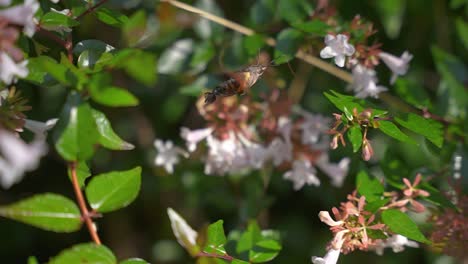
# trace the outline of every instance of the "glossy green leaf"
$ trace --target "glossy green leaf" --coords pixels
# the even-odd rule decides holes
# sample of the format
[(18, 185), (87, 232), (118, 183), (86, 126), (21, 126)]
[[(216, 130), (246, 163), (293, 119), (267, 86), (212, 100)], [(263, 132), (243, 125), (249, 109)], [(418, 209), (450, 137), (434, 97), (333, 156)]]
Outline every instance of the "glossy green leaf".
[(68, 161), (87, 160), (94, 154), (94, 146), (97, 142), (99, 136), (94, 119), (92, 115), (92, 109), (87, 102), (83, 102), (79, 94), (75, 92), (71, 92), (68, 98), (56, 127), (54, 136), (55, 140), (55, 147), (57, 151), (64, 159)]
[(146, 31), (147, 24), (147, 20), (146, 13), (142, 10), (134, 13), (128, 20), (124, 25), (122, 28), (123, 35), (128, 45), (128, 46), (132, 47), (135, 46), (144, 35)]
[(76, 20), (66, 15), (56, 12), (52, 11), (45, 14), (41, 17), (40, 24), (45, 28), (55, 27), (60, 26), (71, 27), (79, 25), (80, 23)]
[(175, 74), (179, 73), (183, 70), (186, 63), (194, 48), (194, 41), (191, 39), (182, 39), (177, 41), (163, 52), (160, 57), (158, 63), (158, 72), (162, 74)]
[(112, 128), (110, 123), (105, 114), (97, 110), (93, 109), (92, 114), (94, 119), (96, 123), (97, 129), (99, 133), (99, 137), (98, 141), (103, 147), (114, 150), (130, 150), (134, 149), (134, 145), (123, 140), (116, 134)]
[(113, 66), (119, 68), (123, 68), (126, 73), (138, 81), (146, 85), (152, 85), (156, 83), (157, 77), (157, 61), (155, 55), (151, 53), (136, 49), (126, 49), (122, 50), (115, 54), (113, 61)]
[(409, 239), (424, 243), (430, 244), (431, 242), (422, 234), (417, 225), (413, 222), (409, 216), (402, 212), (398, 210), (394, 209), (390, 209), (382, 212), (382, 219), (383, 223), (387, 225), (389, 229), (393, 232), (404, 236)]
[(261, 231), (258, 225), (255, 221), (251, 221), (248, 226), (247, 231), (243, 232), (237, 243), (236, 250), (238, 254), (252, 249), (257, 242), (262, 239)]
[(91, 98), (96, 102), (106, 106), (115, 107), (121, 107), (136, 106), (139, 102), (137, 98), (127, 90), (123, 88), (113, 86), (107, 83), (111, 82), (107, 80), (106, 75), (97, 74), (93, 76), (93, 77), (89, 85), (89, 90)]
[(138, 258), (133, 258), (129, 259), (119, 262), (119, 264), (150, 264), (150, 263), (142, 259)]
[(418, 115), (411, 113), (409, 113), (404, 119), (400, 118), (395, 118), (395, 121), (404, 127), (410, 130), (423, 136), (433, 143), (438, 147), (442, 147), (443, 141), (443, 126), (438, 122), (431, 119), (427, 119)]
[(84, 84), (88, 81), (88, 77), (85, 73), (85, 72), (79, 69), (73, 64), (69, 60), (67, 56), (63, 53), (61, 53), (61, 55), (60, 64), (65, 66), (67, 68), (66, 77), (69, 80), (71, 80), (72, 87), (78, 90), (82, 90)]
[(400, 130), (393, 122), (389, 121), (381, 120), (383, 121), (379, 121), (379, 126), (378, 128), (384, 133), (394, 138), (403, 142), (406, 142), (416, 144), (416, 142), (409, 137)]
[(246, 36), (243, 41), (243, 45), (247, 52), (249, 56), (258, 55), (262, 48), (266, 45), (265, 42), (265, 37), (261, 35), (257, 34), (255, 34), (250, 36)]
[(307, 33), (314, 34), (320, 36), (325, 36), (330, 28), (330, 26), (323, 21), (319, 20), (314, 20), (305, 22), (298, 23), (294, 23), (292, 26), (297, 29)]
[[(80, 187), (84, 187), (85, 181), (90, 175), (91, 177), (91, 173), (89, 168), (85, 161), (79, 161), (77, 164), (76, 169), (78, 181)], [(72, 179), (71, 169), (69, 165), (68, 170), (68, 175), (71, 181)]]
[(77, 78), (73, 78), (69, 72), (67, 68), (63, 65), (58, 63), (53, 59), (47, 56), (40, 56), (35, 58), (34, 59), (34, 60), (37, 66), (36, 70), (39, 70), (40, 74), (43, 79), (45, 74), (48, 74), (56, 80), (61, 83), (67, 85), (72, 85), (74, 80)]
[(79, 55), (78, 59), (78, 63), (77, 63), (80, 68), (89, 68), (93, 69), (98, 66), (101, 66), (95, 70), (101, 70), (103, 66), (107, 63), (111, 62), (112, 57), (113, 57), (111, 53), (114, 49), (114, 47), (99, 40), (91, 39), (85, 40), (80, 42), (76, 44), (73, 50), (73, 54)]
[(280, 250), (281, 250), (281, 246), (277, 241), (273, 240), (263, 240), (258, 242), (257, 242), (253, 248), (249, 253), (249, 261), (253, 263), (258, 263), (267, 262), (272, 260), (278, 255)]
[(365, 196), (367, 202), (372, 202), (380, 199), (384, 191), (384, 188), (382, 183), (380, 183), (378, 179), (372, 178), (364, 171), (360, 171), (357, 176), (356, 183), (357, 189), (360, 195)]
[(400, 98), (413, 105), (419, 108), (428, 108), (432, 107), (430, 99), (426, 91), (423, 86), (419, 83), (411, 81), (407, 79), (399, 78), (396, 83), (394, 90)]
[(466, 50), (467, 49), (468, 51), (468, 23), (466, 22), (461, 18), (457, 18), (456, 21), (456, 27), (458, 35), (462, 42)]
[[(224, 31), (224, 27), (207, 19), (200, 17), (193, 27), (195, 31), (201, 38), (206, 39), (215, 38), (220, 37), (223, 31)], [(222, 9), (220, 8), (215, 0), (197, 0), (195, 3), (195, 7), (196, 7), (207, 12), (220, 17), (224, 17)]]
[(343, 112), (347, 112), (345, 111), (352, 112), (355, 108), (358, 112), (362, 112), (365, 109), (372, 109), (371, 117), (379, 117), (385, 115), (388, 111), (373, 108), (368, 105), (362, 100), (357, 99), (356, 97), (342, 94), (332, 90), (324, 93), (325, 97), (337, 108)]
[(278, 10), (282, 10), (284, 12), (280, 12), (280, 16), (284, 19), (291, 24), (305, 20), (309, 16), (313, 10), (308, 0), (278, 0)]
[(33, 196), (9, 205), (0, 207), (0, 216), (6, 217), (46, 230), (57, 232), (73, 232), (79, 230), (82, 224), (80, 212), (76, 204), (68, 198), (57, 194), (49, 193), (44, 193)]
[(214, 253), (224, 255), (226, 254), (226, 250), (224, 249), (224, 245), (225, 245), (227, 241), (224, 232), (223, 224), (223, 220), (218, 220), (218, 221), (208, 226), (207, 235), (207, 241), (204, 250), (205, 251), (209, 253)]
[(347, 136), (351, 143), (353, 148), (353, 152), (357, 152), (361, 147), (363, 140), (363, 135), (360, 126), (354, 126), (350, 128), (347, 133)]
[(82, 243), (74, 246), (68, 249), (63, 250), (60, 254), (50, 260), (48, 264), (116, 264), (117, 260), (113, 253), (106, 246), (102, 245), (98, 245), (94, 243)]
[(277, 58), (276, 61), (277, 64), (280, 64), (289, 60), (293, 58), (297, 52), (298, 49), (303, 38), (303, 34), (299, 31), (295, 29), (291, 28), (287, 28), (280, 32), (277, 37), (276, 41), (277, 41), (275, 53), (274, 57)]
[(105, 8), (99, 8), (94, 12), (97, 18), (101, 21), (107, 24), (112, 26), (119, 27), (121, 26), (128, 21), (128, 18), (124, 15), (114, 10), (112, 10)]
[(42, 85), (47, 86), (47, 84), (51, 85), (54, 81), (55, 82), (51, 75), (49, 75), (47, 70), (43, 67), (42, 61), (44, 60), (48, 60), (50, 58), (47, 56), (38, 56), (40, 57), (36, 57), (28, 59), (28, 63), (27, 66), (29, 70), (29, 74), (28, 75), (25, 79), (39, 85)]
[(137, 167), (127, 171), (115, 171), (94, 176), (86, 187), (86, 197), (91, 207), (97, 211), (102, 213), (116, 210), (125, 207), (135, 199), (139, 193), (141, 181), (141, 167)]

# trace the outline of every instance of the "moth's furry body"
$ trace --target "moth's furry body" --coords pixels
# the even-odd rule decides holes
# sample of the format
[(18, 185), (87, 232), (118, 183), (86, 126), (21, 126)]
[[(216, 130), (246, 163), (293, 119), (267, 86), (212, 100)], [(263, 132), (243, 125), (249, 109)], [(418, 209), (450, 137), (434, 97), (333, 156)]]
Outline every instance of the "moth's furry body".
[(252, 87), (263, 74), (269, 66), (258, 64), (256, 65), (252, 65), (243, 69), (240, 71), (229, 74), (230, 78), (215, 87), (213, 91), (205, 93), (205, 105), (213, 103), (217, 97), (225, 97), (232, 96), (237, 94), (240, 95), (244, 94), (246, 90)]

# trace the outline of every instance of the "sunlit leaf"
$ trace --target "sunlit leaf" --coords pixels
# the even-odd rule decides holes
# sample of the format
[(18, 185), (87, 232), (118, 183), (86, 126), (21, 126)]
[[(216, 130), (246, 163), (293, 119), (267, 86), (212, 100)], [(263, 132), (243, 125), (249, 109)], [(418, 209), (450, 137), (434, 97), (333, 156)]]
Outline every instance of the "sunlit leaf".
[(89, 203), (92, 208), (99, 212), (110, 212), (125, 207), (133, 201), (137, 196), (140, 189), (141, 177), (141, 167), (137, 167), (127, 171), (115, 171), (94, 176), (86, 187), (86, 196)]
[(253, 248), (249, 252), (249, 258), (250, 262), (255, 263), (260, 263), (270, 261), (274, 259), (279, 253), (280, 249), (281, 251), (281, 246), (277, 241), (273, 240), (264, 240), (257, 242)]
[(17, 202), (10, 205), (0, 207), (0, 216), (10, 218), (43, 229), (56, 232), (73, 232), (79, 230), (81, 226), (81, 214), (76, 204), (68, 198), (57, 194), (49, 193), (36, 195)]
[(79, 25), (80, 23), (76, 20), (66, 15), (57, 12), (51, 11), (42, 16), (40, 22), (41, 26), (46, 27), (44, 28), (60, 26), (71, 27)]
[(214, 253), (222, 255), (226, 255), (226, 251), (224, 247), (227, 241), (225, 235), (223, 225), (223, 220), (218, 220), (218, 221), (208, 226), (207, 235), (207, 241), (205, 246), (204, 251), (210, 253)]
[(117, 262), (116, 258), (112, 252), (106, 246), (102, 245), (98, 245), (94, 243), (82, 243), (84, 244), (79, 244), (72, 247), (63, 251), (58, 255), (50, 260), (48, 264), (116, 264)]
[(371, 177), (364, 171), (360, 171), (357, 176), (356, 182), (356, 186), (358, 191), (361, 195), (366, 197), (366, 201), (368, 202), (372, 202), (380, 199), (384, 191), (384, 189), (383, 184), (378, 181), (380, 180), (373, 178), (372, 180)]
[(124, 15), (116, 11), (101, 7), (94, 12), (97, 18), (101, 21), (107, 24), (112, 26), (119, 27), (121, 26), (128, 21), (128, 18)]
[(418, 115), (410, 113), (404, 118), (395, 118), (395, 121), (404, 127), (410, 130), (423, 136), (433, 143), (438, 147), (442, 147), (443, 141), (443, 125), (436, 121), (431, 119), (427, 119)]
[(378, 128), (384, 133), (394, 138), (403, 142), (406, 142), (416, 144), (416, 142), (409, 137), (400, 130), (393, 122), (389, 121), (381, 120), (383, 121), (379, 121), (379, 126)]
[(130, 150), (134, 149), (134, 145), (131, 144), (123, 140), (116, 134), (112, 128), (110, 123), (105, 114), (97, 110), (93, 109), (92, 114), (94, 119), (96, 123), (97, 129), (99, 133), (99, 137), (98, 141), (103, 147), (114, 150)]
[(110, 81), (106, 75), (102, 74), (95, 74), (89, 84), (89, 91), (92, 99), (96, 102), (107, 106), (114, 107), (123, 107), (134, 106), (138, 105), (139, 101), (136, 97), (127, 90), (126, 89), (110, 85)]
[(409, 239), (424, 243), (430, 244), (431, 242), (422, 234), (417, 225), (413, 222), (409, 216), (402, 212), (398, 210), (394, 209), (390, 209), (382, 212), (382, 220), (388, 227), (392, 232), (405, 236)]
[[(84, 187), (85, 181), (90, 175), (91, 177), (91, 173), (89, 168), (85, 161), (79, 161), (76, 166), (76, 170), (78, 182), (80, 187)], [(68, 175), (70, 179), (71, 181), (72, 179), (72, 173), (70, 165), (68, 168)]]

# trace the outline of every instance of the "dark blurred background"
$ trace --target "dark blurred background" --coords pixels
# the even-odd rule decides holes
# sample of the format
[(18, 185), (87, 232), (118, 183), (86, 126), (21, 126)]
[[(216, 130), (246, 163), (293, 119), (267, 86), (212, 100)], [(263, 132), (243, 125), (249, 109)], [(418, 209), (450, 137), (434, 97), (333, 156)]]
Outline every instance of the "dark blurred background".
[[(355, 155), (347, 148), (332, 152), (332, 160), (347, 155), (352, 157), (352, 168), (344, 186), (339, 189), (332, 187), (324, 176), (320, 187), (305, 187), (299, 191), (293, 191), (291, 184), (282, 179), (282, 172), (272, 172), (270, 185), (265, 190), (258, 171), (242, 177), (237, 175), (221, 177), (203, 175), (203, 164), (195, 159), (185, 161), (178, 165), (173, 175), (167, 174), (162, 168), (154, 167), (155, 150), (152, 144), (155, 138), (170, 139), (180, 145), (184, 145), (179, 136), (180, 127), (201, 128), (204, 124), (195, 107), (196, 98), (179, 92), (180, 88), (193, 82), (197, 75), (190, 76), (180, 73), (172, 75), (160, 74), (155, 87), (148, 87), (131, 80), (122, 73), (115, 72), (114, 78), (120, 86), (128, 87), (142, 102), (138, 107), (111, 109), (95, 105), (107, 114), (119, 136), (137, 145), (134, 151), (121, 152), (99, 149), (90, 164), (93, 174), (114, 170), (124, 170), (139, 165), (143, 166), (141, 191), (135, 202), (123, 209), (107, 214), (97, 221), (99, 233), (104, 244), (113, 250), (120, 260), (129, 257), (141, 257), (152, 263), (195, 263), (177, 243), (171, 231), (166, 211), (167, 207), (173, 207), (197, 230), (219, 219), (224, 219), (226, 231), (244, 227), (249, 219), (257, 218), (262, 228), (279, 230), (282, 237), (283, 249), (273, 263), (309, 263), (312, 255), (324, 256), (326, 243), (332, 238), (327, 226), (318, 220), (318, 212), (339, 205), (355, 187), (355, 173), (362, 164), (359, 155)], [(349, 21), (357, 14), (373, 23), (378, 31), (376, 38), (383, 44), (382, 50), (399, 56), (406, 49), (414, 55), (407, 78), (418, 84), (432, 100), (436, 98), (439, 80), (431, 52), (431, 46), (436, 46), (466, 62), (467, 52), (456, 32), (455, 23), (456, 18), (466, 19), (468, 9), (464, 7), (452, 9), (448, 0), (403, 0), (353, 1), (329, 1), (337, 7), (337, 14)], [(91, 241), (87, 230), (69, 234), (52, 233), (2, 218), (0, 222), (0, 258), (2, 263), (25, 263), (28, 256), (35, 256), (43, 263), (63, 249), (77, 243)], [(178, 39), (189, 38), (201, 43), (200, 37), (183, 21), (197, 19), (193, 15), (153, 1), (115, 1), (108, 2), (108, 7), (127, 8), (123, 12), (129, 15), (138, 10), (144, 10), (153, 20), (157, 36), (144, 47), (160, 56)], [(24, 176), (24, 180), (7, 190), (0, 190), (0, 204), (7, 204), (37, 193), (52, 192), (60, 193), (75, 199), (66, 172), (66, 167), (50, 143), (50, 151), (37, 170)], [(318, 69), (307, 67), (307, 87), (300, 103), (306, 109), (328, 115), (335, 111), (321, 93), (331, 88), (344, 93), (345, 83)], [(346, 256), (341, 256), (340, 263), (455, 263), (449, 258), (442, 258), (425, 248), (419, 249), (408, 248), (398, 255), (387, 249), (383, 258), (372, 252), (354, 252)], [(59, 87), (38, 88), (25, 83), (19, 85), (30, 100), (31, 109), (27, 118), (43, 121), (58, 116), (67, 91)], [(272, 36), (287, 26), (284, 22), (257, 24), (255, 17), (261, 17), (263, 10), (254, 7), (259, 1), (237, 0), (220, 0), (216, 2), (227, 18)], [(118, 48), (127, 46), (121, 31), (103, 24), (89, 15), (75, 33), (74, 40), (100, 39)], [(245, 53), (237, 56), (236, 38), (241, 37), (226, 28), (220, 38), (234, 41), (225, 47), (224, 68), (234, 68), (254, 60)], [(437, 155), (400, 145), (398, 154), (415, 166), (426, 166), (428, 161), (438, 163)], [(203, 72), (221, 73), (216, 55)], [(383, 83), (387, 86), (389, 74), (383, 65), (376, 68)], [(288, 84), (291, 80), (289, 69), (279, 66), (278, 70)], [(388, 138), (376, 139), (377, 144), (383, 148), (388, 144), (400, 144)], [(293, 59), (291, 66), (295, 70), (304, 64)], [(49, 40), (40, 39), (46, 46)]]

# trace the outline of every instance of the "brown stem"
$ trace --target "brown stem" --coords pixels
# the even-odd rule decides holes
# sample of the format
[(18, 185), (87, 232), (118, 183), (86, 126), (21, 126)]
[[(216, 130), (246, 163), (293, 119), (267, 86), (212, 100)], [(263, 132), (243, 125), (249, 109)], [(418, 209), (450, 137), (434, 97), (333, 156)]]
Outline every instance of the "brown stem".
[(196, 254), (196, 257), (204, 257), (219, 258), (223, 259), (227, 261), (232, 262), (234, 259), (234, 257), (227, 255), (221, 255), (213, 253), (210, 253), (204, 252), (203, 251)]
[(70, 162), (69, 166), (71, 173), (72, 183), (73, 187), (79, 207), (80, 207), (82, 218), (87, 226), (89, 232), (93, 240), (96, 244), (101, 245), (101, 242), (94, 224), (92, 220), (92, 215), (88, 210), (78, 181), (76, 167), (76, 162)]
[(106, 0), (102, 0), (96, 4), (85, 11), (81, 14), (75, 18), (75, 20), (79, 20), (80, 19), (86, 15), (92, 12), (96, 9), (102, 5), (106, 2), (108, 1)]
[(66, 41), (65, 41), (53, 33), (47, 30), (46, 30), (39, 25), (36, 26), (38, 32), (49, 38), (57, 43), (66, 49), (66, 45), (67, 45)]

